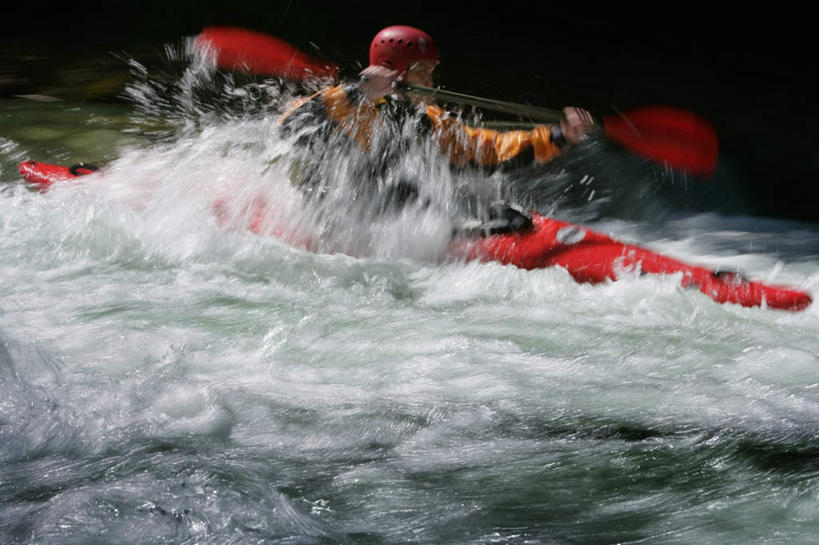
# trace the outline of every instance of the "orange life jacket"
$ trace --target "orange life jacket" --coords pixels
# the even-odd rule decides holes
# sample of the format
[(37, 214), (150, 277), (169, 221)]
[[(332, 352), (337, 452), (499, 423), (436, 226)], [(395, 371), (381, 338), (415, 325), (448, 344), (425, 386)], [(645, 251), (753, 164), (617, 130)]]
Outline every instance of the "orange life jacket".
[[(539, 125), (528, 131), (521, 130), (503, 131), (468, 126), (448, 112), (436, 105), (427, 105), (421, 122), (433, 130), (441, 151), (446, 154), (454, 166), (472, 164), (485, 167), (505, 166), (510, 163), (547, 162), (560, 153), (560, 146), (552, 139), (552, 125)], [(321, 90), (313, 95), (294, 102), (282, 116), (280, 122), (285, 123), (309, 103), (325, 119), (360, 145), (362, 149), (369, 150), (373, 136), (381, 120), (381, 108), (391, 100), (386, 97), (373, 100), (350, 96), (357, 93), (357, 87), (340, 85)]]

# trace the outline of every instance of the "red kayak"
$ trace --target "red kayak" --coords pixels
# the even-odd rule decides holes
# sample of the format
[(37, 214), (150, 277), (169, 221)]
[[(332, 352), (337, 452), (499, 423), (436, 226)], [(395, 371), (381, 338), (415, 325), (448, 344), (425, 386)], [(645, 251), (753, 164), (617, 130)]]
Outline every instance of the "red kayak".
[(533, 227), (526, 232), (496, 235), (475, 239), (457, 238), (450, 246), (451, 253), (467, 260), (493, 261), (529, 269), (560, 266), (566, 269), (576, 281), (594, 283), (616, 280), (619, 275), (630, 273), (651, 274), (671, 274), (682, 273), (681, 282), (682, 287), (695, 288), (719, 303), (733, 303), (751, 307), (756, 306), (795, 311), (803, 310), (811, 304), (812, 298), (808, 293), (786, 286), (766, 284), (749, 280), (737, 272), (718, 271), (686, 263), (641, 247), (624, 243), (579, 225), (560, 221), (536, 214), (532, 216)]
[(95, 166), (79, 163), (69, 167), (38, 162), (29, 160), (20, 163), (18, 168), (21, 175), (27, 183), (41, 191), (47, 190), (53, 183), (70, 180), (83, 175), (89, 174), (97, 170)]
[[(748, 307), (763, 306), (776, 309), (798, 311), (806, 309), (812, 302), (811, 294), (788, 286), (766, 284), (750, 280), (735, 272), (718, 271), (686, 263), (635, 245), (627, 244), (581, 226), (534, 214), (531, 227), (523, 231), (502, 234), (459, 236), (449, 245), (451, 258), (472, 261), (498, 262), (526, 269), (534, 269), (558, 266), (565, 268), (577, 282), (598, 283), (616, 279), (623, 274), (681, 274), (681, 286), (688, 288), (695, 288), (719, 303), (733, 303)], [(94, 166), (80, 164), (70, 167), (27, 161), (19, 165), (20, 173), (28, 183), (41, 190), (46, 190), (53, 183), (72, 179), (94, 172)], [(257, 233), (259, 218), (254, 215), (250, 229)]]

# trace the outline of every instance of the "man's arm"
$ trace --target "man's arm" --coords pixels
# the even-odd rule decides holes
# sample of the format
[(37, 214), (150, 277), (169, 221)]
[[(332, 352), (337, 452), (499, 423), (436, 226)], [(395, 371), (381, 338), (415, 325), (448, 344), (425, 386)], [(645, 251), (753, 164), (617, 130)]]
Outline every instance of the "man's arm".
[(575, 144), (594, 127), (593, 117), (586, 110), (570, 107), (564, 109), (565, 119), (560, 124), (548, 125), (539, 125), (528, 131), (519, 130), (503, 131), (468, 126), (438, 106), (432, 105), (426, 107), (425, 121), (435, 133), (443, 152), (447, 153), (453, 163), (461, 165), (470, 163), (480, 166), (498, 167), (525, 164), (535, 161), (541, 163), (549, 162), (561, 153), (561, 148), (568, 144)]

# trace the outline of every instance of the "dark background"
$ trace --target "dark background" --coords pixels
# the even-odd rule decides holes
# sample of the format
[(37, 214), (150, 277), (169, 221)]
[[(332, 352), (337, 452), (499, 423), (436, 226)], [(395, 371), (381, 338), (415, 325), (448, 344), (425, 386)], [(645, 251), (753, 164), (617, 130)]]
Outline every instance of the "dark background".
[[(0, 94), (28, 93), (67, 66), (97, 65), (112, 73), (124, 69), (115, 57), (120, 52), (148, 62), (161, 56), (163, 45), (197, 34), (206, 25), (236, 25), (272, 33), (309, 52), (343, 63), (366, 62), (369, 41), (380, 28), (394, 23), (422, 27), (434, 37), (443, 55), (437, 82), (455, 91), (550, 107), (578, 104), (605, 115), (645, 104), (662, 104), (696, 111), (713, 122), (719, 134), (722, 158), (715, 178), (695, 183), (717, 183), (727, 175), (739, 181), (756, 214), (819, 222), (814, 186), (819, 180), (819, 140), (815, 128), (819, 105), (813, 86), (816, 47), (812, 16), (785, 4), (725, 13), (717, 10), (716, 4), (658, 3), (652, 8), (595, 7), (585, 3), (570, 5), (523, 1), (487, 4), (471, 2), (321, 2), (298, 0), (233, 2), (153, 0), (135, 3), (81, 1), (48, 8), (36, 8), (19, 2), (5, 9), (5, 32), (0, 39), (2, 53)], [(100, 99), (110, 99), (111, 93), (99, 92)]]

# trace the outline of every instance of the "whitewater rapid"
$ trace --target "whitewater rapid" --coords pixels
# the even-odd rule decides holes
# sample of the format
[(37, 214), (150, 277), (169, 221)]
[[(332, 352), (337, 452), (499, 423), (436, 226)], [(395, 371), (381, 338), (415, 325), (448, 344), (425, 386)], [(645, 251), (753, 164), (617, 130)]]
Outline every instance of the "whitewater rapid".
[[(316, 251), (221, 224), (212, 212), (213, 201), (225, 193), (247, 202), (261, 194), (277, 203), (277, 212), (305, 229), (320, 229), (274, 158), (285, 150), (271, 118), (212, 120), (176, 139), (122, 146), (101, 172), (42, 194), (22, 186), (13, 166), (31, 152), (24, 140), (4, 136), (0, 196), (0, 542), (14, 543), (812, 543), (817, 532), (819, 427), (819, 321), (815, 305), (800, 314), (720, 304), (668, 277), (635, 276), (600, 285), (578, 284), (561, 268), (529, 271), (498, 265), (440, 261), (449, 228), (439, 208), (398, 217), (397, 224), (373, 223), (357, 238), (341, 228), (340, 252), (329, 246)], [(750, 277), (802, 287), (815, 294), (819, 277), (819, 233), (813, 225), (711, 212), (676, 216), (660, 223), (600, 215), (589, 226), (693, 263), (740, 269)], [(557, 209), (563, 220), (583, 219), (573, 208)]]

